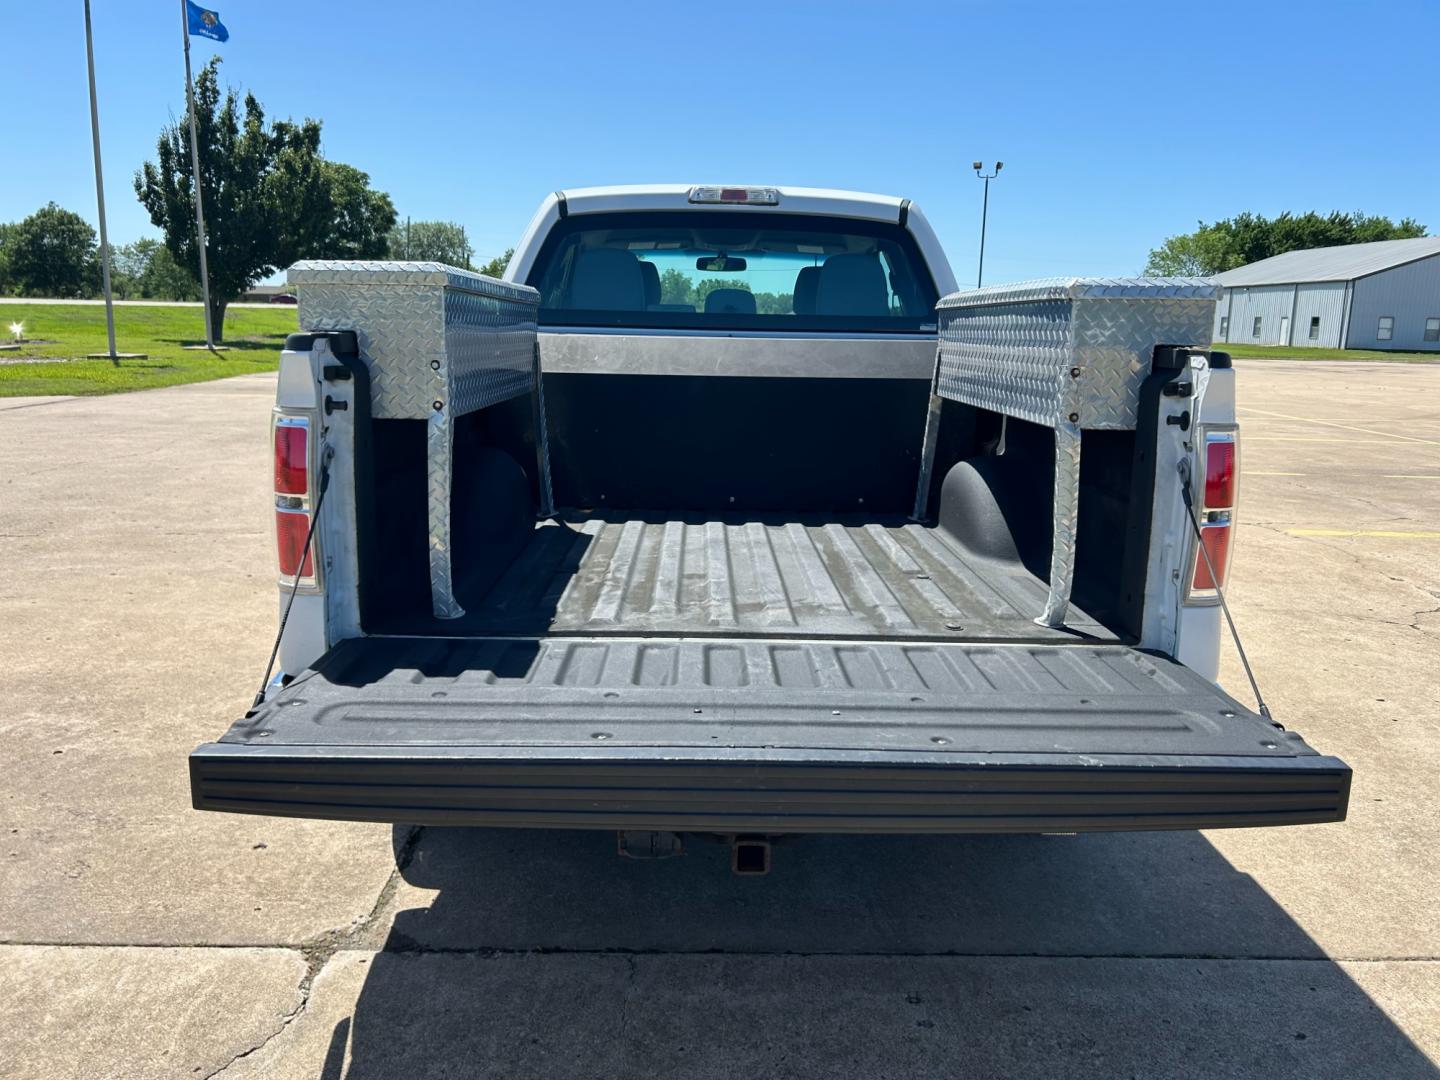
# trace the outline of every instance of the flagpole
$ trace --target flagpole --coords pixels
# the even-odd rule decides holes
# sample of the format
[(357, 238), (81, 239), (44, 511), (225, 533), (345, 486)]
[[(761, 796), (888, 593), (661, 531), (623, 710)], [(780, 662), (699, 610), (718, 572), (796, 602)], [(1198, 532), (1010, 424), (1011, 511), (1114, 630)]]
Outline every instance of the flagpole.
[(205, 317), (206, 347), (214, 352), (214, 343), (209, 292), (205, 232), (204, 227), (196, 114), (190, 55), (190, 41), (186, 0), (180, 0), (184, 46), (187, 95), (189, 110), (190, 142), (194, 179), (200, 276)]
[(113, 361), (118, 360), (113, 310), (111, 271), (111, 253), (108, 240), (99, 131), (98, 110), (93, 48), (90, 0), (84, 0), (84, 8), (92, 135), (99, 224), (101, 264), (108, 339), (108, 357)]

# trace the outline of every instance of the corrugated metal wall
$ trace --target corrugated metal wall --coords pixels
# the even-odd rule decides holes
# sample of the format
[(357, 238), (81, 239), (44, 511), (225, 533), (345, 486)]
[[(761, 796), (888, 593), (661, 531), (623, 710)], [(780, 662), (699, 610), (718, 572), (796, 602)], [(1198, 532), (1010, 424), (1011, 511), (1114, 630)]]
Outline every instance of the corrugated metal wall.
[[(1426, 318), (1440, 318), (1440, 254), (1355, 281), (1346, 348), (1440, 351), (1440, 342), (1425, 342), (1423, 338)], [(1382, 316), (1392, 316), (1395, 320), (1392, 339), (1384, 342), (1377, 339), (1378, 320)]]
[(1215, 320), (1212, 336), (1212, 341), (1217, 343), (1228, 342), (1228, 319), (1232, 302), (1231, 291), (1227, 287), (1216, 307)]
[[(1216, 339), (1226, 341), (1234, 345), (1270, 345), (1287, 344), (1282, 338), (1282, 320), (1290, 319), (1295, 298), (1295, 287), (1291, 285), (1226, 288), (1227, 298), (1220, 303), (1216, 326)], [(1220, 319), (1228, 314), (1228, 333), (1220, 334)], [(1259, 333), (1255, 333), (1255, 321), (1259, 319)]]
[[(1346, 287), (1346, 282), (1301, 283), (1298, 287), (1290, 344), (1301, 347), (1340, 348)], [(1309, 336), (1312, 319), (1318, 319), (1317, 336), (1313, 339)]]

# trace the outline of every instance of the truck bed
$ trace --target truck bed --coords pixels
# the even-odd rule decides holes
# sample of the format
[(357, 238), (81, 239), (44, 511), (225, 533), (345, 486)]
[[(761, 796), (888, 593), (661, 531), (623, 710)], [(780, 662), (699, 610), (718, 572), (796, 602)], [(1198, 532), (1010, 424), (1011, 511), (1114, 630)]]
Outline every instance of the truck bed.
[[(816, 638), (928, 638), (996, 642), (1092, 639), (1115, 642), (1117, 636), (1081, 610), (1073, 609), (1066, 629), (1042, 627), (1031, 620), (1043, 609), (1047, 585), (1019, 564), (965, 557), (943, 529), (895, 519), (807, 522), (755, 515), (677, 517), (609, 514), (574, 514), (538, 525), (525, 549), (479, 604), (440, 629), (447, 635), (528, 634), (723, 635)], [(386, 625), (387, 632), (437, 633), (433, 620), (413, 619)]]

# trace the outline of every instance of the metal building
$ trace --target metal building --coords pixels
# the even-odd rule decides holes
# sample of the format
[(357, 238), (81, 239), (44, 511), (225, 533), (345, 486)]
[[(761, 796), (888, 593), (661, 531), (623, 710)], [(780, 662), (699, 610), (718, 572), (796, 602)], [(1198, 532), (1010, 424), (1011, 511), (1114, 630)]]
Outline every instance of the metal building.
[(1218, 307), (1214, 339), (1218, 343), (1391, 350), (1440, 351), (1440, 237), (1424, 237), (1289, 252), (1217, 275), (1226, 292)]

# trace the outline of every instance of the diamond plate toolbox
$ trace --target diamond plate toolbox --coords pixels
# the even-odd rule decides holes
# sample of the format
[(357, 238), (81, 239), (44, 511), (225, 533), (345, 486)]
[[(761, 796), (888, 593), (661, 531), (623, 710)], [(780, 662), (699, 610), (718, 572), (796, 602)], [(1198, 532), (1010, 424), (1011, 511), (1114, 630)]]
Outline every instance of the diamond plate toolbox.
[(381, 419), (428, 418), (438, 410), (453, 418), (532, 391), (538, 294), (534, 289), (432, 262), (344, 261), (303, 261), (290, 266), (286, 280), (298, 293), (300, 326), (307, 331), (354, 330), (358, 335), (361, 356), (371, 371), (373, 416)]
[[(454, 419), (538, 389), (537, 319), (539, 295), (534, 289), (432, 262), (309, 261), (293, 264), (286, 278), (298, 293), (300, 326), (306, 331), (351, 330), (357, 333), (360, 354), (371, 375), (371, 416), (381, 419), (422, 419), (426, 421), (428, 558), (433, 610), (438, 618), (454, 619), (465, 614), (454, 593), (452, 510)], [(539, 444), (545, 445), (542, 417)]]
[(943, 397), (1051, 427), (1073, 420), (1082, 429), (1134, 429), (1140, 386), (1150, 370), (1153, 350), (1158, 343), (1208, 347), (1221, 286), (1200, 278), (1061, 278), (987, 287), (946, 295), (937, 306), (940, 339), (936, 391)]

